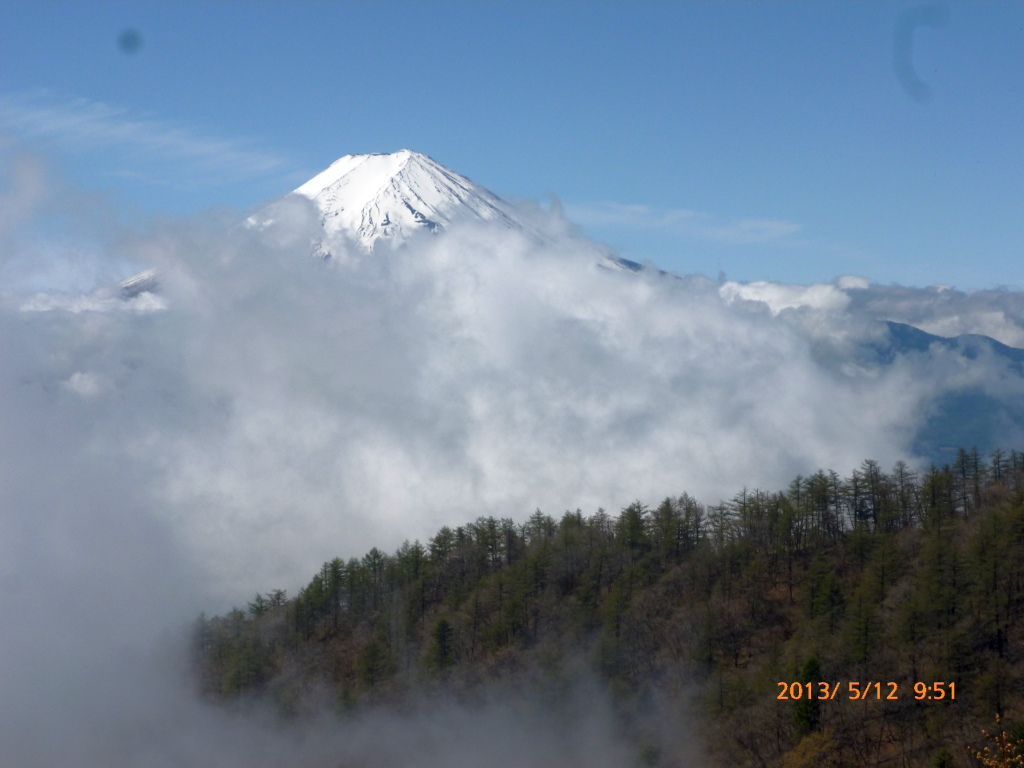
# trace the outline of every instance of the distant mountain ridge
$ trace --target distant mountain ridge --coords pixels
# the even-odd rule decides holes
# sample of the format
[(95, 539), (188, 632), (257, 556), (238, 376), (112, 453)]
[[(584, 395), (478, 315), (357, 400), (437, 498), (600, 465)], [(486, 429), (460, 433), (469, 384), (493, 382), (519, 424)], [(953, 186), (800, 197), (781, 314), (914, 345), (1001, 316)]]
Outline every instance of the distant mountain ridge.
[[(952, 461), (957, 447), (975, 446), (984, 451), (990, 451), (998, 447), (1014, 447), (1024, 444), (1024, 400), (1012, 396), (993, 394), (984, 387), (976, 385), (944, 393), (932, 403), (926, 421), (915, 437), (913, 451), (939, 465)], [(1011, 374), (1024, 378), (1024, 350), (1009, 346), (984, 335), (966, 334), (954, 337), (937, 336), (905, 323), (884, 321), (887, 331), (883, 340), (866, 345), (866, 351), (873, 364), (885, 366), (893, 363), (898, 356), (917, 353), (927, 356), (936, 347), (948, 350), (972, 362), (985, 355), (1003, 362)]]

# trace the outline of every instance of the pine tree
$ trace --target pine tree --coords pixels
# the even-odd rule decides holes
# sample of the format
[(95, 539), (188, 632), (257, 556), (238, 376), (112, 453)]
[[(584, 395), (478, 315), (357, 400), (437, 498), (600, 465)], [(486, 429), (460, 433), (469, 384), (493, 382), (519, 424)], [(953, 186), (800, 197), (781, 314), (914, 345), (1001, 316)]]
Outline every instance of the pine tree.
[(454, 629), (447, 617), (443, 617), (438, 620), (432, 633), (432, 644), (430, 649), (429, 660), (431, 667), (438, 670), (443, 670), (455, 664)]
[(822, 675), (820, 664), (816, 655), (812, 655), (805, 662), (798, 677), (798, 681), (803, 687), (806, 694), (806, 684), (811, 683), (811, 695), (804, 695), (795, 702), (793, 720), (798, 733), (802, 736), (817, 730), (820, 720), (820, 703), (817, 697)]

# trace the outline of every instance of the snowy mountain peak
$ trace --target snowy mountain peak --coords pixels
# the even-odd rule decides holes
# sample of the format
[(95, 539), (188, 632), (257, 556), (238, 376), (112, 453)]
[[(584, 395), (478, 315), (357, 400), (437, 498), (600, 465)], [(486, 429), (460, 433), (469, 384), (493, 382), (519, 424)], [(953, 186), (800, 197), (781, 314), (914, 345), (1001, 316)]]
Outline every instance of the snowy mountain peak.
[(346, 155), (293, 192), (313, 200), (320, 210), (321, 221), (328, 234), (340, 232), (354, 239), (369, 252), (379, 240), (396, 247), (418, 231), (440, 232), (456, 220), (465, 219), (499, 222), (514, 229), (521, 226), (511, 206), (489, 191), (422, 154), (407, 149), (391, 154)]

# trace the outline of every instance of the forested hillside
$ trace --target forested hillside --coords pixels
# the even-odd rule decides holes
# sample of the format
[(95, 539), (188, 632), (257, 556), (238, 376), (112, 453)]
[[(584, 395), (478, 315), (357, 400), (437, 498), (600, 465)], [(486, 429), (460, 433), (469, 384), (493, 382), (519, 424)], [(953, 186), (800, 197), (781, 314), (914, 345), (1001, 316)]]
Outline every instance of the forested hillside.
[[(785, 491), (744, 490), (717, 506), (703, 506), (685, 493), (650, 507), (637, 501), (616, 514), (568, 512), (556, 518), (537, 511), (522, 524), (487, 516), (457, 528), (443, 528), (425, 544), (408, 542), (391, 555), (374, 548), (361, 559), (328, 561), (295, 598), (277, 590), (221, 617), (199, 620), (195, 636), (196, 670), (205, 694), (223, 700), (255, 698), (272, 701), (285, 716), (301, 714), (317, 692), (341, 712), (369, 705), (391, 706), (427, 690), (469, 691), (496, 680), (552, 678), (573, 665), (591, 668), (617, 701), (628, 702), (675, 681), (670, 693), (692, 710), (704, 749), (721, 765), (791, 766), (980, 766), (967, 747), (983, 747), (999, 713), (1011, 739), (1024, 732), (1024, 453), (960, 451), (953, 465), (916, 474), (900, 461), (890, 472), (867, 460), (848, 479), (829, 471), (795, 479)], [(676, 765), (654, 735), (637, 739), (638, 763)]]

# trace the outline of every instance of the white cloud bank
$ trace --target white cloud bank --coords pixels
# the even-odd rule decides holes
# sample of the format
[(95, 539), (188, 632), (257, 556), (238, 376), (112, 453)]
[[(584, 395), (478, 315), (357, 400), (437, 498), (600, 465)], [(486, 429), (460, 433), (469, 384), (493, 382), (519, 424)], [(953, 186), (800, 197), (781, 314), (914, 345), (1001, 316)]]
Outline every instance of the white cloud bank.
[(843, 311), (850, 302), (850, 297), (838, 287), (826, 284), (816, 284), (808, 286), (790, 285), (761, 281), (748, 283), (725, 282), (719, 290), (719, 294), (729, 302), (739, 299), (746, 301), (763, 302), (770, 310), (773, 315), (778, 315), (783, 309), (792, 309), (807, 308), (830, 311)]
[[(300, 224), (286, 246), (254, 232), (183, 223), (123, 245), (164, 274), (166, 312), (95, 312), (116, 299), (44, 302), (38, 295), (20, 303), (16, 328), (37, 353), (23, 374), (48, 396), (47, 409), (68, 419), (68, 429), (86, 430), (94, 448), (138, 467), (153, 506), (230, 595), (298, 580), (325, 558), (428, 534), (438, 526), (492, 513), (520, 518), (535, 509), (614, 507), (685, 490), (714, 502), (743, 484), (773, 487), (818, 466), (852, 467), (867, 455), (889, 462), (904, 454), (934, 386), (899, 363), (874, 378), (852, 377), (819, 361), (802, 323), (780, 318), (777, 296), (769, 312), (700, 277), (681, 280), (607, 269), (598, 251), (582, 240), (540, 247), (514, 234), (473, 228), (423, 240), (384, 259), (364, 257), (332, 270), (307, 257), (310, 230)], [(810, 302), (818, 313), (842, 308), (836, 300)], [(849, 322), (841, 317), (828, 325), (847, 334)]]

